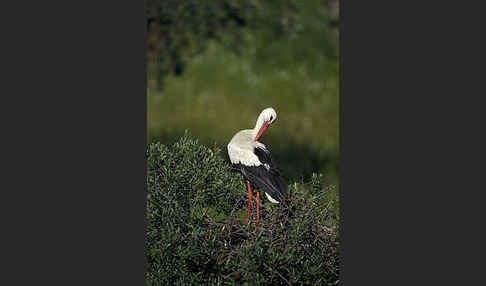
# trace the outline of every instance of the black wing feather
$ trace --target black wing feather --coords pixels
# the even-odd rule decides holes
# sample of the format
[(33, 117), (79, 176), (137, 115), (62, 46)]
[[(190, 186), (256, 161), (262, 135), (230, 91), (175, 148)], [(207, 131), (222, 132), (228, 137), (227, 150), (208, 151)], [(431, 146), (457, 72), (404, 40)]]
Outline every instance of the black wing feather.
[[(263, 164), (259, 166), (248, 166), (241, 164), (235, 164), (235, 167), (239, 168), (242, 174), (254, 187), (254, 188), (263, 190), (268, 193), (271, 197), (280, 202), (284, 201), (287, 196), (287, 186), (275, 161), (268, 150), (266, 150), (259, 148), (255, 148), (254, 153), (259, 159), (259, 161)], [(267, 163), (268, 169), (265, 166)]]
[(271, 170), (273, 170), (279, 173), (280, 173), (274, 159), (268, 150), (266, 150), (259, 148), (255, 148), (254, 150), (254, 154), (258, 157), (260, 162), (263, 164), (268, 164)]

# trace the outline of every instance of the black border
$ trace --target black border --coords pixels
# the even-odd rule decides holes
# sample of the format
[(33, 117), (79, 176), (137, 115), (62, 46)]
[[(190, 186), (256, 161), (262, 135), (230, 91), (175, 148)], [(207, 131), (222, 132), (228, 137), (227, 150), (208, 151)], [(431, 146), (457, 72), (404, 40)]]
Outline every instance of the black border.
[(421, 1), (340, 1), (340, 154), (341, 254), (346, 258), (341, 261), (341, 285), (473, 285), (475, 281), (484, 280), (479, 269), (482, 262), (471, 259), (479, 256), (478, 248), (484, 249), (484, 236), (477, 236), (477, 226), (483, 224), (476, 212), (484, 200), (474, 198), (484, 190), (483, 176), (474, 176), (484, 169), (481, 165), (471, 164), (470, 160), (483, 162), (484, 140), (478, 138), (484, 134), (484, 104), (478, 102), (484, 92), (484, 83), (474, 81), (482, 72), (484, 60), (484, 44), (478, 44), (485, 24), (479, 22), (481, 10), (468, 4), (443, 2), (439, 4)]
[(10, 126), (2, 131), (2, 141), (8, 144), (3, 150), (8, 152), (2, 158), (4, 173), (1, 180), (2, 240), (1, 260), (6, 267), (0, 276), (0, 285), (142, 285), (146, 284), (145, 241), (145, 219), (146, 197), (145, 179), (146, 117), (145, 43), (146, 25), (144, 1), (84, 1), (64, 3), (23, 3), (2, 10), (8, 14), (8, 32), (2, 34), (4, 81), (1, 94), (8, 102), (2, 103), (2, 121)]

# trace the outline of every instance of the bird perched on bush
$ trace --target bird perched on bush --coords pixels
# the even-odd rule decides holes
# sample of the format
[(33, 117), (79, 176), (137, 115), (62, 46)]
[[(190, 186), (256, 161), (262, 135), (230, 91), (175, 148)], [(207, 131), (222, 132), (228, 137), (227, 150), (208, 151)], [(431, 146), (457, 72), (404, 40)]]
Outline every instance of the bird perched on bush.
[(286, 198), (288, 193), (287, 188), (288, 188), (276, 163), (266, 146), (258, 140), (270, 125), (274, 123), (277, 117), (276, 111), (270, 107), (263, 110), (259, 116), (254, 128), (242, 130), (235, 134), (227, 146), (229, 158), (234, 168), (238, 170), (243, 175), (248, 191), (247, 224), (249, 219), (252, 195), (251, 185), (257, 190), (256, 198), (257, 202), (257, 223), (259, 219), (259, 190), (263, 190), (269, 201), (273, 203), (282, 203)]

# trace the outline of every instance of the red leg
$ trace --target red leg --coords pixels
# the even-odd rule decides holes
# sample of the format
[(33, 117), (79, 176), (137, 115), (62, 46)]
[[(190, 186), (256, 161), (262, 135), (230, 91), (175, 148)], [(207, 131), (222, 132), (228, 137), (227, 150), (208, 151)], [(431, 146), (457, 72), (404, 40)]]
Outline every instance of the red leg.
[(256, 220), (258, 223), (259, 219), (259, 191), (257, 191), (257, 218)]
[(246, 181), (248, 190), (248, 201), (247, 218), (247, 225), (249, 221), (250, 210), (252, 197), (252, 193), (250, 185), (248, 181)]

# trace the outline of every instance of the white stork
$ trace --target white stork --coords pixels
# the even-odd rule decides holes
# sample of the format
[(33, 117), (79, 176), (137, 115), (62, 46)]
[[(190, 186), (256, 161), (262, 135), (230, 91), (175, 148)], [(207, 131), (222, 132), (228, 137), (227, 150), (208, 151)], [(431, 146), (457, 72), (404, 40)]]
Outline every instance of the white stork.
[[(254, 129), (242, 130), (235, 134), (227, 146), (230, 160), (234, 168), (240, 171), (245, 180), (248, 192), (247, 224), (249, 219), (252, 195), (251, 184), (255, 189), (264, 190), (266, 195), (270, 202), (275, 203), (283, 202), (287, 195), (287, 186), (274, 160), (264, 144), (257, 141), (268, 127), (276, 120), (277, 116), (276, 111), (271, 107), (263, 110), (258, 118)], [(257, 191), (257, 223), (259, 219), (259, 191)]]

